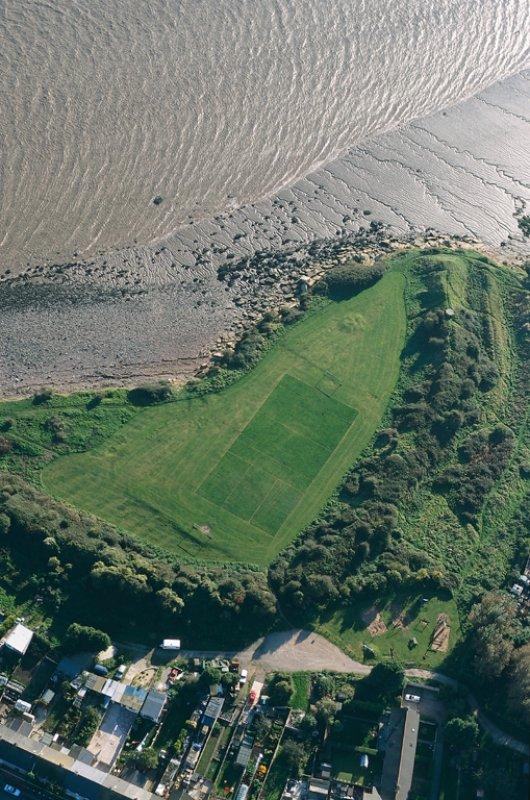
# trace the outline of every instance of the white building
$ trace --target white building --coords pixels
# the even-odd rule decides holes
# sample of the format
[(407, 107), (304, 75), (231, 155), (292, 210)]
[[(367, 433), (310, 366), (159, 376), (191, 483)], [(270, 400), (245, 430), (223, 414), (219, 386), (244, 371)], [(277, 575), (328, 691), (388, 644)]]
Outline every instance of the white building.
[(30, 644), (33, 637), (33, 631), (21, 623), (17, 623), (8, 633), (4, 639), (3, 643), (5, 647), (21, 655), (25, 654)]

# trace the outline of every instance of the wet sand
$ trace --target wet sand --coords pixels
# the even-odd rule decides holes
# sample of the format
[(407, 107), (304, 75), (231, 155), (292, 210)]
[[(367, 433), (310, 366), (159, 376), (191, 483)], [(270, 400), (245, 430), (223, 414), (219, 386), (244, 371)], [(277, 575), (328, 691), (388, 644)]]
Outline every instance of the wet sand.
[[(102, 253), (91, 260), (33, 266), (17, 277), (3, 273), (0, 285), (0, 390), (4, 396), (23, 395), (44, 384), (64, 389), (120, 382), (135, 383), (147, 376), (186, 378), (207, 362), (210, 352), (234, 337), (249, 320), (271, 306), (290, 301), (301, 274), (318, 272), (322, 267), (315, 256), (330, 264), (352, 249), (385, 253), (401, 241), (424, 240), (432, 229), (444, 235), (479, 241), (500, 259), (518, 262), (530, 256), (529, 242), (519, 231), (516, 218), (530, 206), (530, 113), (530, 72), (524, 72), (493, 86), (473, 99), (352, 147), (346, 155), (264, 201), (244, 206), (226, 215), (187, 225), (155, 244)], [(218, 280), (218, 266), (239, 263), (239, 277), (230, 282)], [(365, 233), (380, 224), (384, 230)]]

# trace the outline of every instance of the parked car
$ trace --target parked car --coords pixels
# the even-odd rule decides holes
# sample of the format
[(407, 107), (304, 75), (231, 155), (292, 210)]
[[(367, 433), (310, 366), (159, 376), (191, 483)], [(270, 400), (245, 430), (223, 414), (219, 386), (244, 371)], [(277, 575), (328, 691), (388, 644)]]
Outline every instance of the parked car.
[(184, 674), (182, 669), (175, 667), (173, 667), (170, 671), (168, 675), (167, 682), (171, 684), (179, 680)]
[(21, 794), (21, 790), (7, 783), (4, 787), (4, 791), (9, 794), (15, 797), (19, 797)]
[(243, 685), (247, 682), (248, 674), (248, 670), (246, 669), (242, 669), (240, 675), (239, 681), (241, 685)]
[(108, 674), (108, 668), (101, 664), (96, 664), (93, 669), (93, 672), (97, 675), (102, 677), (106, 677)]
[(421, 697), (415, 694), (405, 694), (405, 700), (409, 702), (418, 703), (420, 702), (421, 698)]
[(119, 681), (122, 680), (126, 672), (127, 668), (125, 664), (122, 664), (118, 666), (114, 675), (114, 679)]

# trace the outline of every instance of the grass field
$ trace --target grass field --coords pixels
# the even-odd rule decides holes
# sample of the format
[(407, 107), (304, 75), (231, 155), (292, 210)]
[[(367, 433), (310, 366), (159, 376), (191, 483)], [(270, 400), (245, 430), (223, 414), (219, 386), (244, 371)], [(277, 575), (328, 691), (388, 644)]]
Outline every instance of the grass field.
[(52, 494), (113, 523), (146, 542), (187, 557), (248, 562), (265, 565), (315, 517), (376, 430), (397, 380), (405, 332), (404, 277), (400, 271), (390, 271), (374, 286), (351, 300), (329, 304), (310, 314), (287, 331), (252, 371), (220, 393), (142, 409), (101, 445), (90, 451), (59, 457), (42, 471), (42, 486)]

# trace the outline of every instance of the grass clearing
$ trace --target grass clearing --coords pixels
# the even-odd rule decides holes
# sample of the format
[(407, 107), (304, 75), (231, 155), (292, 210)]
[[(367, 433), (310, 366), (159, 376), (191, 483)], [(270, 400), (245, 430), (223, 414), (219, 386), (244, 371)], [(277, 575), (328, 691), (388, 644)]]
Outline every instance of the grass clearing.
[(118, 428), (104, 443), (86, 452), (60, 456), (42, 470), (42, 486), (53, 495), (121, 527), (145, 542), (185, 557), (266, 564), (315, 517), (367, 443), (380, 421), (397, 380), (405, 332), (404, 275), (392, 269), (374, 286), (350, 300), (325, 305), (288, 330), (250, 373), (219, 393), (143, 409)]
[[(363, 644), (374, 650), (377, 661), (381, 658), (394, 658), (406, 665), (420, 665), (425, 668), (433, 669), (441, 665), (454, 646), (462, 638), (457, 607), (454, 599), (441, 596), (409, 593), (387, 592), (372, 604), (355, 602), (352, 606), (343, 608), (322, 616), (316, 630), (357, 660), (372, 662)], [(448, 615), (450, 628), (449, 647), (447, 653), (430, 650), (430, 643), (439, 614)], [(378, 612), (386, 631), (373, 635), (368, 631), (369, 621)], [(413, 648), (409, 644), (413, 638), (418, 642)]]
[(311, 685), (311, 678), (310, 674), (303, 672), (295, 673), (291, 676), (294, 689), (294, 692), (289, 703), (291, 708), (300, 709), (304, 711), (308, 710)]

